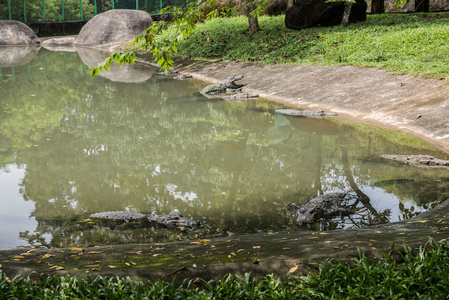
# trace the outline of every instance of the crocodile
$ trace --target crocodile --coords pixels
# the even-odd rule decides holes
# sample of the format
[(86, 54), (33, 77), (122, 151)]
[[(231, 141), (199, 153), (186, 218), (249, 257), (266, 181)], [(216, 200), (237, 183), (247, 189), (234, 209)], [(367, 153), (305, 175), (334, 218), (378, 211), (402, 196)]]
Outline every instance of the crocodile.
[(158, 215), (152, 214), (146, 214), (124, 211), (110, 211), (108, 212), (102, 212), (91, 214), (89, 218), (94, 218), (114, 220), (123, 220), (127, 221), (132, 220), (147, 220), (150, 222), (156, 222), (162, 225), (166, 226), (170, 228), (183, 227), (192, 227), (197, 228), (200, 224), (200, 222), (193, 220), (185, 218), (179, 214)]
[(337, 215), (346, 214), (352, 214), (349, 210), (340, 205), (343, 201), (347, 199), (348, 193), (329, 193), (312, 198), (309, 202), (299, 207), (296, 212), (297, 216), (297, 223), (301, 226), (314, 223), (321, 219), (330, 218)]
[(429, 155), (381, 155), (382, 158), (396, 161), (410, 165), (421, 167), (449, 167), (449, 160), (445, 160), (439, 159)]
[(218, 96), (222, 95), (227, 93), (227, 90), (237, 90), (244, 86), (243, 84), (236, 83), (236, 81), (243, 79), (244, 75), (237, 75), (239, 76), (229, 77), (217, 84), (207, 86), (200, 91), (201, 94), (209, 98), (211, 97)]
[(189, 74), (182, 74), (184, 75), (179, 75), (175, 77), (173, 77), (173, 79), (180, 80), (184, 80), (190, 78), (194, 77), (193, 76)]
[(331, 112), (326, 112), (323, 110), (305, 110), (285, 109), (277, 109), (275, 112), (285, 115), (293, 116), (298, 117), (312, 117), (316, 118), (325, 117), (336, 116), (339, 114)]
[(256, 98), (260, 96), (258, 94), (240, 93), (236, 93), (238, 94), (226, 95), (220, 97), (227, 101), (233, 101), (238, 102), (246, 100), (252, 98)]

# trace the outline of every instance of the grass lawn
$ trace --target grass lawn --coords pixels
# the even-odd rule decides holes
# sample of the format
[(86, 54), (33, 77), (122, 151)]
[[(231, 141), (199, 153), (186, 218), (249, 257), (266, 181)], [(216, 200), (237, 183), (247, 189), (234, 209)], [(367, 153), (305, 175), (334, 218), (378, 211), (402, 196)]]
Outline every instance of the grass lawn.
[(262, 17), (259, 20), (262, 31), (249, 35), (247, 17), (218, 18), (198, 24), (195, 32), (178, 47), (178, 56), (194, 59), (218, 59), (267, 64), (332, 65), (351, 65), (375, 67), (399, 74), (407, 74), (430, 78), (449, 78), (449, 13), (422, 13), (418, 14), (392, 14), (368, 15), (366, 22), (351, 24), (345, 28), (341, 26), (312, 28), (301, 30), (290, 30), (284, 26), (284, 16)]

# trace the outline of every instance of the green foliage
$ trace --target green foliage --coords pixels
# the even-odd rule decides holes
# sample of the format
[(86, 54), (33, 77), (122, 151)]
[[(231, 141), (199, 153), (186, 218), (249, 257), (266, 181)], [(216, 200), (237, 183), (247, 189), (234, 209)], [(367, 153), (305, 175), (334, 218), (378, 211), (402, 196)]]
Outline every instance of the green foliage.
[[(179, 286), (163, 281), (150, 282), (146, 281), (134, 281), (129, 278), (109, 277), (98, 276), (91, 280), (88, 273), (86, 281), (75, 276), (55, 277), (40, 277), (37, 284), (33, 284), (30, 278), (17, 277), (11, 280), (0, 269), (0, 299), (76, 299), (196, 299), (367, 299), (445, 299), (449, 288), (449, 244), (430, 239), (428, 243), (415, 251), (404, 245), (403, 252), (397, 252), (392, 245), (391, 252), (380, 258), (368, 259), (364, 254), (359, 252), (359, 257), (352, 259), (351, 263), (340, 262), (336, 260), (329, 260), (319, 265), (319, 272), (311, 275), (298, 277), (290, 274), (285, 280), (276, 279), (270, 274), (257, 282), (248, 274), (241, 276), (228, 275), (217, 281), (209, 281), (199, 280), (185, 281)], [(399, 257), (402, 262), (398, 263), (393, 257)]]
[[(62, 21), (62, 0), (45, 0), (45, 21)], [(44, 21), (43, 14), (42, 1), (35, 1), (25, 0), (26, 15), (27, 13), (26, 20), (35, 22), (38, 21)], [(64, 21), (73, 21), (81, 19), (80, 6), (80, 0), (64, 0)], [(24, 12), (23, 1), (11, 1), (11, 9), (12, 19), (14, 20), (25, 21)], [(82, 0), (83, 18), (85, 20), (91, 19), (94, 15), (95, 11), (94, 5), (89, 2), (89, 0)], [(1, 1), (0, 6), (0, 19), (9, 20), (8, 5), (8, 1)]]
[[(416, 75), (435, 78), (447, 77), (449, 73), (449, 58), (446, 54), (449, 50), (449, 13), (428, 13), (426, 14), (395, 14), (367, 15), (367, 22), (351, 24), (346, 27), (339, 26), (311, 28), (298, 31), (287, 29), (284, 24), (284, 16), (260, 17), (259, 21), (263, 31), (247, 35), (248, 27), (244, 17), (213, 19), (198, 25), (194, 33), (187, 39), (178, 45), (178, 56), (194, 59), (220, 59), (267, 64), (332, 65), (351, 65), (375, 67), (396, 73)], [(172, 32), (165, 32), (162, 39), (172, 39)]]

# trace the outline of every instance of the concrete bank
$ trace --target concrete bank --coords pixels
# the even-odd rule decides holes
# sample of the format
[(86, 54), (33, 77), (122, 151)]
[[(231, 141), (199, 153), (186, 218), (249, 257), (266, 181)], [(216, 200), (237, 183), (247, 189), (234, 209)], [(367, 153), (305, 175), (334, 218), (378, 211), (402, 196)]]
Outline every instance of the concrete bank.
[(340, 118), (408, 132), (420, 137), (449, 153), (449, 82), (446, 77), (440, 80), (416, 78), (409, 75), (389, 75), (384, 71), (371, 68), (362, 68), (350, 66), (333, 67), (325, 66), (263, 65), (221, 61), (215, 62), (175, 60), (175, 69), (185, 74), (191, 74), (194, 78), (214, 83), (230, 76), (244, 74), (245, 91), (252, 93), (258, 93), (261, 97), (304, 109), (322, 109), (338, 113)]

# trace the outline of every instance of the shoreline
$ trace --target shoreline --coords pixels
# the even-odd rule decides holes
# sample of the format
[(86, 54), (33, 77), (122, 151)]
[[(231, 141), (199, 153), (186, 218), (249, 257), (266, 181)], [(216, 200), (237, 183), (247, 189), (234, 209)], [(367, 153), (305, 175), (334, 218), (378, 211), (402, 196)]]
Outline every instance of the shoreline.
[[(302, 109), (320, 109), (338, 113), (338, 118), (352, 122), (362, 123), (375, 126), (409, 133), (422, 139), (445, 153), (449, 153), (449, 119), (447, 115), (449, 111), (449, 84), (444, 80), (416, 78), (410, 75), (392, 75), (382, 70), (349, 66), (334, 67), (313, 65), (263, 65), (223, 61), (192, 61), (176, 58), (174, 62), (175, 69), (182, 74), (188, 74), (199, 80), (212, 83), (216, 83), (228, 77), (243, 74), (244, 78), (241, 82), (245, 84), (243, 91), (258, 94), (262, 98)], [(143, 60), (152, 65), (149, 56), (144, 55)]]

